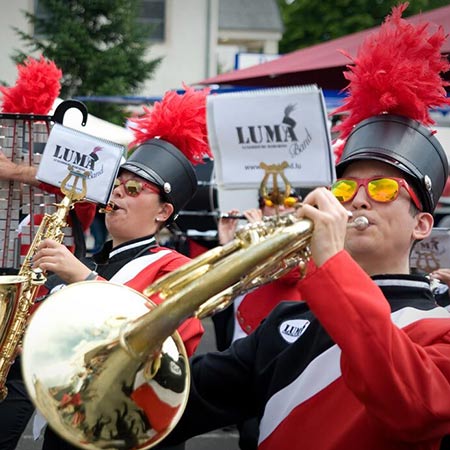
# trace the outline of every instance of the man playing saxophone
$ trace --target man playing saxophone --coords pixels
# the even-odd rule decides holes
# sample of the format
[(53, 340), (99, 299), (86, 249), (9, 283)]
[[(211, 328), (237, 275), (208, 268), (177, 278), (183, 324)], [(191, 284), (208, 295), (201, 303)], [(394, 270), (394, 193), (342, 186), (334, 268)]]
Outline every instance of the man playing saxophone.
[[(450, 432), (450, 313), (436, 304), (427, 278), (410, 274), (409, 255), (413, 243), (428, 236), (433, 226), (433, 212), (447, 180), (448, 165), (445, 153), (432, 131), (426, 127), (428, 105), (420, 111), (421, 92), (430, 95), (430, 79), (436, 83), (432, 104), (444, 104), (443, 90), (435, 72), (448, 71), (448, 62), (441, 59), (439, 48), (445, 37), (442, 29), (430, 37), (427, 28), (417, 28), (400, 18), (405, 6), (398, 6), (386, 21), (379, 34), (372, 37), (361, 47), (356, 64), (349, 75), (351, 95), (344, 106), (351, 113), (340, 126), (344, 142), (343, 151), (337, 166), (337, 180), (330, 189), (318, 188), (307, 195), (298, 213), (299, 218), (309, 218), (314, 224), (310, 245), (316, 268), (301, 281), (300, 288), (305, 303), (281, 303), (253, 334), (237, 341), (225, 352), (195, 356), (191, 361), (192, 383), (187, 407), (179, 424), (166, 440), (171, 443), (255, 416), (259, 418), (260, 432), (258, 448), (262, 450), (438, 449), (443, 437)], [(396, 63), (414, 72), (393, 88), (391, 71), (395, 71)], [(367, 217), (369, 225), (365, 228), (347, 227), (349, 210), (354, 218)], [(370, 110), (361, 90), (362, 79), (367, 96), (373, 95)], [(436, 51), (430, 55), (431, 41)], [(422, 92), (421, 82), (428, 85)]]

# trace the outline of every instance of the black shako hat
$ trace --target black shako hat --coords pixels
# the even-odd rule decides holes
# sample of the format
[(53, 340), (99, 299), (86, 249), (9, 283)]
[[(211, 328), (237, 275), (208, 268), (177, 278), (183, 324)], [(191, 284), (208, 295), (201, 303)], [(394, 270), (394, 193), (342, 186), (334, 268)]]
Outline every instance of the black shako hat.
[(160, 188), (162, 198), (173, 205), (174, 212), (167, 222), (175, 220), (181, 209), (192, 199), (197, 189), (197, 178), (192, 164), (204, 163), (204, 156), (212, 157), (207, 137), (206, 114), (206, 98), (209, 92), (209, 88), (199, 90), (183, 85), (185, 90), (183, 94), (172, 91), (167, 91), (160, 102), (155, 102), (152, 109), (144, 107), (144, 115), (129, 120), (130, 128), (136, 137), (130, 145), (133, 151), (126, 161), (121, 165), (121, 169), (130, 171), (156, 185)]
[(430, 109), (449, 104), (444, 87), (448, 84), (440, 76), (450, 69), (449, 61), (442, 53), (442, 47), (446, 39), (444, 27), (431, 27), (429, 23), (411, 23), (401, 17), (409, 3), (404, 3), (394, 7), (376, 33), (369, 34), (359, 48), (357, 56), (344, 74), (349, 83), (346, 89), (348, 94), (342, 106), (336, 109), (334, 113), (346, 113), (346, 118), (335, 128), (341, 132), (339, 138), (344, 144), (336, 148), (343, 151), (336, 164), (336, 172), (339, 177), (351, 162), (361, 160), (378, 160), (397, 168), (411, 184), (421, 201), (423, 210), (432, 214), (442, 193), (448, 177), (448, 162), (445, 152), (429, 127), (435, 122), (430, 115)]
[(407, 175), (420, 199), (424, 211), (433, 212), (444, 189), (448, 176), (448, 161), (445, 151), (431, 130), (422, 125), (418, 121), (401, 116), (388, 114), (381, 114), (364, 120), (357, 125), (347, 137), (341, 158), (336, 167), (337, 177), (341, 177), (344, 170), (351, 162), (362, 160), (375, 160), (383, 162), (395, 167), (402, 172)]
[(129, 171), (146, 180), (156, 185), (160, 188), (163, 199), (174, 206), (174, 218), (193, 196), (197, 189), (197, 177), (192, 165), (182, 152), (170, 143), (162, 139), (153, 138), (140, 144), (126, 161), (121, 165), (120, 169)]

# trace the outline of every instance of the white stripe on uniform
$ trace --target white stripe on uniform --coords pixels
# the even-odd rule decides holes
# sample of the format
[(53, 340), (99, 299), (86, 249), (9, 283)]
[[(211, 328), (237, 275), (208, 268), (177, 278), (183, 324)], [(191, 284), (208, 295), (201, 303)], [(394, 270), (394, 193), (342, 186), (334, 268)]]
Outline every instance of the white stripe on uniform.
[[(273, 395), (267, 403), (260, 425), (260, 430), (259, 443), (265, 440), (289, 415), (295, 408), (319, 392), (324, 389), (341, 376), (340, 363), (341, 350), (336, 344), (314, 359), (307, 367), (294, 381), (284, 388)], [(404, 327), (417, 321), (428, 318), (450, 318), (449, 312), (443, 308), (439, 307), (429, 310), (424, 311), (410, 307), (406, 307), (391, 314), (392, 321), (400, 328)]]

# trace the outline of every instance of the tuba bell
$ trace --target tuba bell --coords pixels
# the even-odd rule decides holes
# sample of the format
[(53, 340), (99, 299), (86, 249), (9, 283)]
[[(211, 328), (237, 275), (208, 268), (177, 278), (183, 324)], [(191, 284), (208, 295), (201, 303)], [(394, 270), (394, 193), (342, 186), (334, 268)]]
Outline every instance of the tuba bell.
[[(187, 400), (190, 378), (188, 359), (181, 340), (176, 330), (184, 320), (190, 317), (202, 318), (229, 303), (239, 294), (279, 277), (295, 264), (305, 264), (309, 256), (309, 244), (313, 227), (309, 219), (298, 220), (291, 214), (244, 227), (230, 243), (207, 252), (149, 286), (142, 294), (122, 285), (100, 281), (88, 281), (72, 284), (50, 296), (32, 317), (24, 337), (22, 360), (25, 385), (35, 405), (59, 435), (74, 445), (84, 449), (148, 449), (160, 442), (175, 426), (182, 414)], [(162, 304), (147, 310), (148, 298), (162, 300)]]

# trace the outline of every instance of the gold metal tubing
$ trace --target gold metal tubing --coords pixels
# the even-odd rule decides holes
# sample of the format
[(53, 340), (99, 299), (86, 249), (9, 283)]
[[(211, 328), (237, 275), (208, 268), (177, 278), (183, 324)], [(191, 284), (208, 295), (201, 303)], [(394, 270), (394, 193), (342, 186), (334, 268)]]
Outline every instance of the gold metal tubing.
[[(354, 221), (347, 224), (347, 228), (356, 228), (360, 230), (363, 230), (368, 227), (369, 223), (367, 218), (363, 216), (358, 216)], [(219, 217), (222, 219), (230, 219), (247, 220), (247, 218), (243, 215), (223, 214)], [(349, 213), (349, 218), (351, 218), (353, 214)]]
[[(301, 237), (307, 235), (308, 241), (313, 226), (311, 220), (303, 219), (284, 229), (281, 233), (255, 245), (254, 251), (239, 250), (223, 260), (214, 269), (205, 271), (201, 278), (201, 283), (192, 283), (187, 289), (182, 289), (170, 297), (149, 313), (135, 320), (130, 331), (125, 333), (123, 340), (127, 343), (127, 347), (135, 355), (152, 354), (159, 349), (165, 337), (172, 334), (185, 319), (192, 316), (193, 311), (197, 310), (205, 301), (242, 279), (243, 275), (260, 264), (274, 257), (278, 249), (282, 249), (297, 245), (302, 241)], [(144, 291), (144, 295), (148, 295), (148, 292)]]

